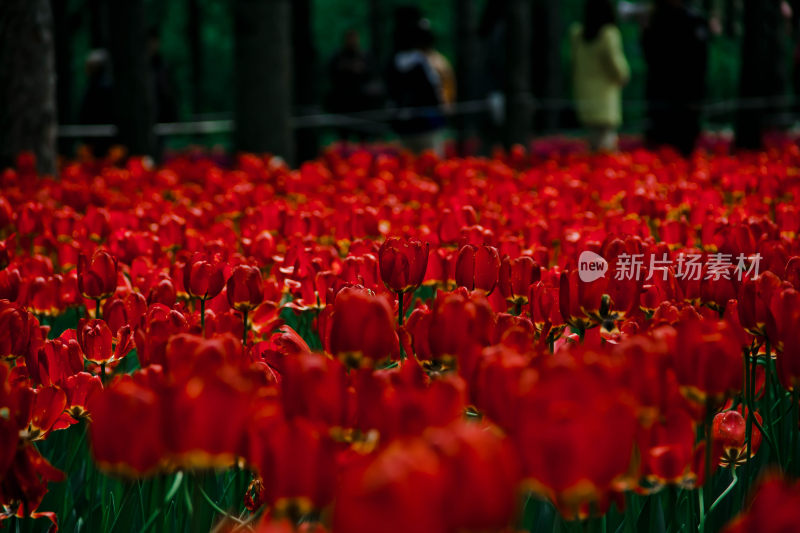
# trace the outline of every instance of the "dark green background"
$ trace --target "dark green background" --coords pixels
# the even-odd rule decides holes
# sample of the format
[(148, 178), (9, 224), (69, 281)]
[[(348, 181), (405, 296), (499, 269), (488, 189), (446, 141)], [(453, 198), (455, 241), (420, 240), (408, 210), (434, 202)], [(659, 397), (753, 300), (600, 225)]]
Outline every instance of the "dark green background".
[[(204, 79), (201, 87), (202, 103), (196, 110), (192, 100), (187, 21), (187, 2), (180, 0), (146, 0), (149, 24), (160, 28), (163, 54), (171, 67), (178, 95), (180, 120), (226, 116), (233, 110), (233, 67), (232, 63), (233, 41), (231, 8), (229, 2), (221, 0), (200, 0)], [(315, 89), (319, 98), (325, 94), (327, 83), (325, 65), (336, 50), (346, 29), (353, 26), (361, 31), (364, 48), (370, 47), (368, 20), (369, 2), (362, 0), (314, 0), (312, 4), (313, 15), (312, 26), (317, 54), (316, 68), (319, 84)], [(708, 100), (714, 102), (735, 99), (738, 91), (739, 37), (719, 36), (712, 39), (708, 77)], [(621, 24), (626, 54), (631, 66), (633, 80), (625, 89), (625, 130), (636, 131), (640, 128), (642, 119), (645, 66), (639, 43), (639, 26), (632, 21)], [(89, 20), (84, 0), (65, 0), (76, 26), (72, 28), (72, 107), (67, 115), (75, 123), (85, 84), (83, 61), (89, 49)], [(417, 3), (429, 18), (438, 37), (438, 48), (454, 62), (454, 31), (453, 0), (424, 0)], [(581, 17), (583, 0), (560, 0), (564, 95), (569, 97), (569, 49), (566, 37), (569, 25)], [(409, 5), (408, 0), (385, 0), (386, 21), (384, 50), (388, 49), (391, 32), (390, 14), (395, 5)], [(219, 142), (227, 146), (229, 140), (225, 135), (190, 139), (172, 139), (169, 145), (178, 146), (190, 141), (208, 144)], [(721, 114), (710, 118), (712, 128), (731, 124), (731, 115)], [(787, 60), (792, 58), (787, 37)], [(479, 0), (480, 12), (487, 0)]]

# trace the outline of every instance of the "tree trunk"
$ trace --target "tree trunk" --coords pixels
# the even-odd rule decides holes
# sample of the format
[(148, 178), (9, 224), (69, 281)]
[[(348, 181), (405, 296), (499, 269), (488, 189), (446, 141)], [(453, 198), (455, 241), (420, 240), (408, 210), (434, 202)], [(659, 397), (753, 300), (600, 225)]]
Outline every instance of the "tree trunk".
[[(475, 0), (454, 0), (454, 8), (456, 15), (456, 61), (457, 101), (471, 101), (477, 98), (476, 82), (479, 51), (477, 36), (478, 13)], [(458, 135), (459, 153), (464, 153), (466, 142), (475, 131), (475, 121), (473, 116), (460, 114), (455, 117)]]
[(506, 141), (509, 146), (516, 143), (527, 143), (530, 132), (532, 108), (530, 94), (530, 25), (531, 17), (529, 0), (508, 0), (506, 41), (507, 52), (506, 57)]
[(538, 130), (551, 131), (558, 128), (561, 110), (555, 101), (562, 97), (562, 85), (561, 40), (562, 36), (559, 3), (546, 0), (535, 0), (532, 23), (533, 33), (531, 56), (533, 62), (532, 83), (534, 95), (546, 102), (538, 111), (535, 122)]
[(235, 89), (236, 93), (235, 116), (236, 127), (235, 142), (237, 150), (260, 153), (269, 152), (282, 157), (289, 162), (293, 162), (293, 144), (290, 117), (292, 99), (291, 67), (292, 55), (290, 45), (291, 23), (291, 5), (289, 0), (236, 0), (234, 17), (235, 35), (235, 58), (234, 65), (236, 78)]
[(744, 5), (744, 33), (741, 45), (742, 60), (740, 74), (740, 98), (743, 102), (737, 113), (735, 132), (736, 147), (747, 149), (757, 149), (762, 147), (763, 135), (766, 128), (777, 125), (781, 114), (785, 112), (785, 96), (786, 80), (782, 40), (785, 23), (780, 11), (780, 0), (745, 0)]
[[(88, 10), (90, 18), (90, 47), (94, 49), (105, 48), (109, 47), (109, 21), (108, 4), (107, 0), (88, 0)], [(55, 0), (62, 3), (65, 0)]]
[(52, 17), (49, 0), (4, 0), (0, 15), (0, 103), (0, 168), (12, 164), (19, 151), (31, 151), (36, 155), (39, 173), (54, 174), (56, 169), (56, 131), (57, 125), (56, 102), (56, 85)]
[(376, 65), (382, 65), (384, 57), (384, 39), (385, 31), (383, 5), (382, 0), (370, 0), (369, 6), (370, 42), (370, 49), (372, 58)]
[[(318, 101), (317, 89), (317, 56), (313, 41), (312, 24), (312, 0), (293, 0), (291, 13), (292, 23), (292, 44), (293, 60), (292, 64), (294, 105), (295, 115), (304, 115), (319, 111), (315, 107)], [(300, 128), (295, 131), (295, 144), (296, 158), (300, 162), (315, 158), (318, 153), (319, 145), (318, 130), (314, 128)]]
[[(62, 0), (50, 0), (54, 23), (54, 39), (56, 83), (57, 118), (59, 124), (69, 124), (73, 122), (72, 105), (72, 63), (71, 28), (75, 22), (74, 17), (70, 17), (67, 3)], [(61, 138), (58, 142), (58, 153), (69, 154), (72, 143), (71, 139)]]
[(114, 81), (114, 107), (119, 140), (133, 155), (155, 155), (155, 127), (154, 89), (147, 51), (144, 5), (142, 0), (127, 0), (123, 2), (115, 1), (109, 3), (110, 43)]

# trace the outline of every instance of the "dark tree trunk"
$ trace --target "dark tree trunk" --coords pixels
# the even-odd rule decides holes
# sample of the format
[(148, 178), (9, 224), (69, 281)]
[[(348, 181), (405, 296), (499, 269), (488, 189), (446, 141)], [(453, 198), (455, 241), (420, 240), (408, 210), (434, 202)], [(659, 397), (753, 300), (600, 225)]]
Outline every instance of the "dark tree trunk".
[[(71, 28), (75, 22), (70, 16), (66, 1), (61, 0), (50, 0), (54, 23), (54, 29), (56, 84), (57, 116), (59, 124), (69, 124), (73, 122), (72, 105), (72, 63)], [(62, 154), (68, 154), (71, 146), (71, 140), (63, 138), (58, 140), (58, 152)]]
[[(476, 87), (479, 50), (477, 39), (478, 11), (475, 0), (454, 0), (454, 8), (456, 15), (456, 69), (458, 101), (471, 101), (478, 97)], [(459, 154), (464, 152), (466, 140), (474, 133), (475, 127), (474, 116), (460, 114), (455, 117), (458, 134)]]
[(236, 129), (235, 142), (238, 150), (261, 153), (268, 152), (281, 156), (289, 162), (293, 161), (293, 142), (290, 121), (290, 113), (292, 101), (291, 64), (291, 3), (287, 0), (236, 0), (234, 17), (235, 33), (235, 88), (236, 94), (235, 115)]
[[(90, 47), (96, 49), (109, 47), (109, 17), (107, 0), (88, 0), (88, 10), (90, 14)], [(62, 2), (64, 0), (55, 0)]]
[(144, 7), (143, 0), (127, 0), (123, 2), (114, 1), (109, 4), (110, 44), (114, 81), (114, 107), (119, 140), (133, 155), (155, 155), (155, 133), (154, 88), (151, 78), (151, 73), (147, 51)]
[(530, 25), (531, 17), (529, 0), (508, 0), (508, 6), (506, 24), (506, 119), (506, 141), (509, 146), (516, 143), (526, 143), (530, 133), (532, 108), (530, 94)]
[(762, 146), (763, 134), (768, 127), (778, 125), (782, 113), (785, 113), (785, 100), (786, 78), (782, 40), (785, 24), (780, 9), (781, 0), (745, 0), (743, 17), (744, 25), (744, 33), (741, 45), (742, 60), (740, 74), (740, 98), (744, 101), (737, 113), (735, 132), (736, 147), (747, 149), (757, 149)]
[(533, 33), (531, 56), (533, 62), (532, 83), (534, 95), (543, 100), (545, 104), (538, 111), (535, 122), (538, 130), (551, 131), (558, 128), (561, 109), (556, 104), (556, 100), (562, 99), (561, 26), (559, 3), (546, 0), (535, 0), (532, 23)]
[(385, 30), (383, 4), (383, 0), (370, 0), (369, 14), (370, 34), (370, 49), (373, 59), (377, 65), (381, 65), (384, 58), (384, 40)]
[[(292, 0), (292, 44), (293, 60), (292, 65), (295, 115), (304, 115), (315, 111), (315, 105), (318, 101), (316, 87), (318, 86), (317, 79), (317, 57), (312, 35), (312, 0)], [(296, 158), (300, 162), (312, 159), (317, 155), (319, 146), (318, 131), (313, 128), (300, 128), (295, 131), (295, 142)]]
[(189, 49), (191, 70), (192, 92), (192, 109), (195, 114), (201, 113), (203, 107), (203, 96), (202, 92), (203, 80), (203, 55), (202, 42), (200, 33), (201, 25), (201, 16), (199, 0), (188, 0), (187, 5), (188, 18), (187, 23), (187, 35), (189, 43)]
[(56, 173), (56, 131), (57, 125), (56, 102), (56, 85), (52, 17), (49, 0), (4, 0), (0, 14), (0, 168), (12, 163), (17, 154), (22, 151), (31, 151), (36, 155), (39, 172), (49, 174)]

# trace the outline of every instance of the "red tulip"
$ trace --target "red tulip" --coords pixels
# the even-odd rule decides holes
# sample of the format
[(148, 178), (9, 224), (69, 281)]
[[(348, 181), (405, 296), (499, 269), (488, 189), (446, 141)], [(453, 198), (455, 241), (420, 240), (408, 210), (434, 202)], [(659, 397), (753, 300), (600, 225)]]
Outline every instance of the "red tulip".
[(6, 268), (0, 272), (0, 299), (4, 299), (13, 302), (17, 300), (22, 282), (21, 274), (17, 268)]
[(428, 262), (429, 244), (415, 239), (403, 239), (396, 237), (391, 237), (382, 244), (379, 251), (380, 276), (386, 287), (397, 293), (412, 292), (421, 285), (424, 278)]
[(78, 340), (85, 357), (89, 360), (100, 363), (106, 361), (112, 357), (112, 333), (105, 321), (98, 319), (93, 320), (82, 320), (77, 330)]
[(372, 295), (363, 290), (352, 288), (344, 288), (337, 294), (333, 308), (333, 314), (330, 333), (330, 351), (341, 359), (348, 366), (368, 366), (378, 361), (395, 356), (399, 352), (398, 338), (395, 332), (393, 312), (391, 306), (385, 297)]
[(501, 265), (499, 254), (496, 248), (486, 245), (477, 246), (472, 244), (467, 244), (459, 250), (455, 271), (455, 277), (457, 285), (465, 287), (470, 291), (478, 289), (488, 294), (492, 292), (497, 284)]
[(539, 281), (541, 277), (541, 269), (531, 257), (527, 256), (523, 256), (513, 259), (506, 256), (502, 261), (499, 273), (499, 279), (498, 286), (504, 298), (511, 304), (518, 306), (526, 305), (528, 302), (528, 296), (531, 285)]
[(183, 275), (183, 279), (184, 287), (190, 296), (204, 301), (215, 297), (220, 293), (225, 283), (222, 264), (210, 258), (205, 254), (198, 253), (194, 255), (190, 261), (184, 266)]
[(330, 437), (303, 418), (294, 418), (288, 421), (275, 417), (257, 431), (252, 443), (252, 462), (262, 477), (262, 501), (272, 505), (274, 514), (288, 517), (296, 522), (298, 518), (312, 511), (321, 509), (331, 502), (336, 484), (336, 473), (334, 457), (334, 443)]
[(39, 344), (43, 341), (38, 321), (31, 313), (19, 306), (0, 300), (0, 359), (12, 359), (28, 355), (30, 349), (38, 350)]
[(782, 351), (776, 359), (778, 374), (782, 384), (788, 389), (792, 389), (800, 384), (800, 326), (800, 292), (794, 289), (784, 289), (774, 295), (770, 304), (770, 315), (774, 317), (777, 333), (770, 340), (774, 342), (777, 349)]
[(125, 325), (120, 328), (118, 340), (114, 346), (112, 331), (105, 321), (100, 319), (94, 319), (90, 320), (82, 319), (79, 323), (77, 331), (77, 340), (87, 360), (99, 364), (109, 363), (122, 358), (132, 349), (131, 331), (129, 326)]
[(741, 325), (750, 333), (757, 336), (771, 336), (770, 341), (776, 342), (776, 320), (781, 318), (773, 315), (770, 308), (773, 298), (781, 289), (781, 280), (768, 270), (755, 279), (747, 279), (740, 286), (738, 296), (738, 312)]
[[(715, 450), (720, 449), (720, 466), (727, 467), (734, 467), (743, 465), (747, 458), (746, 426), (745, 417), (737, 410), (730, 410), (715, 414), (712, 425), (712, 441)], [(756, 424), (753, 424), (751, 438), (751, 457), (755, 456), (760, 446), (762, 439), (762, 435)], [(752, 413), (759, 424), (763, 421), (758, 412)]]
[(102, 391), (102, 384), (101, 379), (86, 372), (80, 372), (66, 378), (63, 382), (62, 386), (67, 396), (66, 409), (67, 413), (72, 417), (76, 419), (90, 419), (91, 417), (88, 407), (94, 396)]
[(231, 307), (241, 312), (250, 311), (259, 305), (264, 300), (264, 292), (260, 270), (257, 267), (245, 265), (239, 265), (234, 268), (230, 277), (227, 282), (227, 298)]
[(729, 323), (723, 320), (689, 320), (678, 323), (677, 334), (670, 349), (677, 378), (684, 396), (699, 405), (704, 405), (708, 402), (719, 402), (729, 393), (741, 390), (743, 383), (742, 353), (739, 340)]
[(117, 260), (109, 253), (104, 250), (97, 250), (88, 261), (85, 255), (81, 254), (78, 261), (78, 283), (81, 294), (86, 298), (96, 300), (101, 300), (109, 297), (115, 292), (117, 284)]
[(780, 478), (774, 473), (769, 473), (759, 484), (749, 499), (749, 503), (746, 509), (723, 529), (723, 533), (750, 533), (756, 531), (760, 533), (784, 533), (797, 530), (798, 521), (797, 510), (800, 505), (800, 482)]

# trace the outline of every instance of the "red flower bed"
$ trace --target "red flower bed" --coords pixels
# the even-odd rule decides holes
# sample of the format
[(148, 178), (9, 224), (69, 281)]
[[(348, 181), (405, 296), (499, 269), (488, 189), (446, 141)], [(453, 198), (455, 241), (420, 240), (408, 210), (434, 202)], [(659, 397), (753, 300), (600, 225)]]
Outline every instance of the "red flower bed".
[[(93, 498), (122, 498), (96, 524), (130, 520), (131, 529), (173, 522), (183, 530), (259, 528), (263, 531), (301, 530), (450, 532), (553, 528), (553, 523), (602, 520), (609, 527), (662, 523), (663, 530), (718, 528), (734, 515), (767, 464), (773, 475), (732, 530), (738, 531), (754, 520), (767, 532), (763, 499), (773, 493), (786, 513), (797, 487), (773, 477), (800, 472), (798, 433), (800, 297), (800, 149), (785, 143), (760, 154), (697, 153), (692, 159), (641, 150), (597, 157), (566, 151), (545, 158), (518, 148), (490, 159), (417, 157), (382, 149), (335, 149), (293, 171), (274, 158), (242, 155), (228, 166), (200, 154), (184, 154), (154, 168), (147, 160), (65, 162), (59, 180), (35, 176), (27, 164), (0, 175), (0, 499), (0, 519), (45, 516), (64, 525), (90, 519), (93, 512), (70, 486), (70, 478)], [(75, 512), (59, 513), (60, 499), (47, 500), (48, 483), (66, 479), (63, 500), (75, 503)], [(63, 452), (85, 446), (84, 433), (92, 452), (79, 469)], [(124, 502), (135, 500), (135, 486), (142, 508), (127, 512)]]

